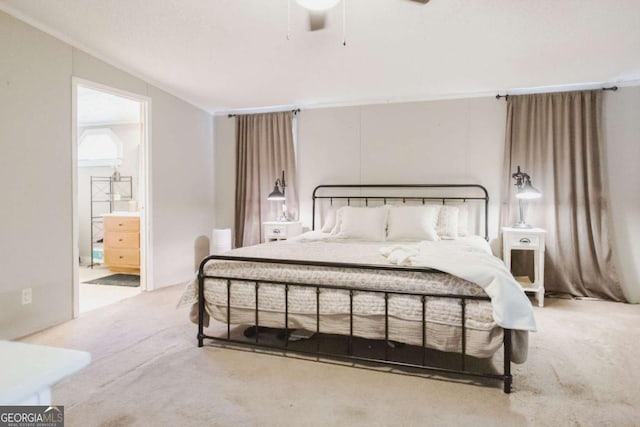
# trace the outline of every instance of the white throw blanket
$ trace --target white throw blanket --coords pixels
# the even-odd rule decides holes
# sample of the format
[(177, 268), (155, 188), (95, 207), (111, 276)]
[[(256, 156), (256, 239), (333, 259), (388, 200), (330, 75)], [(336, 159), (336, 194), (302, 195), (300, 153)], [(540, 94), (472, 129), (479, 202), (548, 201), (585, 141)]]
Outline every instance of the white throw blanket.
[(527, 331), (536, 331), (536, 325), (531, 304), (520, 286), (515, 280), (501, 260), (485, 251), (472, 247), (449, 247), (445, 248), (436, 245), (432, 242), (425, 241), (415, 245), (399, 245), (381, 248), (380, 252), (393, 264), (418, 266), (436, 269), (474, 283), (482, 287), (491, 299), (493, 308), (493, 317), (497, 324), (504, 328)]

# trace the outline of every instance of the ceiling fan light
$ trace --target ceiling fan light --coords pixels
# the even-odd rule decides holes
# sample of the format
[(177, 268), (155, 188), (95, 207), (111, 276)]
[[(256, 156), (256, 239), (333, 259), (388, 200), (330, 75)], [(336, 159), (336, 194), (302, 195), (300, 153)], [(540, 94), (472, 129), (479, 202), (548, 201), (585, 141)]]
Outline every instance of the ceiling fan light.
[(298, 4), (306, 9), (313, 11), (325, 11), (334, 7), (341, 1), (339, 0), (295, 0)]

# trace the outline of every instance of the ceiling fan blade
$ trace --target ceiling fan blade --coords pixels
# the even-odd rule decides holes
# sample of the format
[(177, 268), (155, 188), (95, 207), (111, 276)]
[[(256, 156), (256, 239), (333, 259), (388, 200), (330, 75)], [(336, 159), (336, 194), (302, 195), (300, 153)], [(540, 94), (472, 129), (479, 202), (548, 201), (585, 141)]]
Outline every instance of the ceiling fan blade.
[(326, 13), (321, 11), (309, 11), (309, 31), (315, 31), (324, 29), (326, 25)]

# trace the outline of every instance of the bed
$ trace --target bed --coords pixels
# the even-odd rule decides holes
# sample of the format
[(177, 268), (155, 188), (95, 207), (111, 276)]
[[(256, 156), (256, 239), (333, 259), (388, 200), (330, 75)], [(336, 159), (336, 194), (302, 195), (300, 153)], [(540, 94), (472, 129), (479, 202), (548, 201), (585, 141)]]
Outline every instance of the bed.
[[(397, 367), (418, 368), (502, 380), (505, 393), (511, 390), (511, 362), (523, 363), (527, 356), (527, 333), (535, 329), (531, 305), (502, 262), (493, 256), (487, 242), (488, 192), (480, 185), (423, 185), (322, 185), (315, 188), (312, 197), (312, 231), (290, 240), (235, 249), (225, 254), (207, 257), (201, 262), (198, 278), (183, 295), (182, 304), (193, 303), (192, 320), (198, 323), (198, 345), (202, 347), (205, 339), (230, 343), (365, 362), (375, 362)], [(407, 241), (407, 228), (414, 228), (411, 219), (420, 213), (419, 222), (425, 218), (425, 213), (444, 212), (441, 206), (469, 208), (463, 224), (443, 224), (450, 229), (472, 228), (459, 237), (447, 239), (432, 236), (430, 225), (422, 225), (426, 240), (413, 237)], [(345, 348), (339, 351), (317, 338), (314, 345), (299, 346), (289, 338), (294, 330), (309, 331), (317, 336), (345, 337)], [(262, 339), (258, 332), (249, 339), (232, 336), (232, 325), (248, 325), (259, 331), (261, 327), (281, 330), (280, 340)], [(493, 357), (502, 348), (502, 373), (473, 371), (471, 361)], [(394, 347), (408, 345), (421, 350), (421, 358), (408, 360), (394, 358)], [(458, 366), (454, 368), (431, 362), (432, 351), (458, 355)], [(362, 339), (385, 343), (383, 354), (371, 355), (356, 346)], [(210, 316), (226, 325), (226, 334), (216, 336), (204, 334)], [(378, 232), (384, 216), (384, 235)], [(324, 231), (315, 223), (322, 221)], [(447, 230), (439, 228), (438, 236)]]

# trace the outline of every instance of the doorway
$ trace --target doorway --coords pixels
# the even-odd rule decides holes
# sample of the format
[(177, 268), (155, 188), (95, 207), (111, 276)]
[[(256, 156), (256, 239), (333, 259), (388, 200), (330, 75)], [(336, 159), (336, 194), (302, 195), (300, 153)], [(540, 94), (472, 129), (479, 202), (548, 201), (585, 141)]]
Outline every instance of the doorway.
[(73, 231), (74, 252), (73, 275), (73, 316), (77, 317), (83, 313), (121, 301), (149, 289), (150, 244), (149, 239), (149, 148), (150, 98), (122, 91), (89, 81), (74, 78), (72, 85), (73, 147), (72, 151), (74, 208)]

